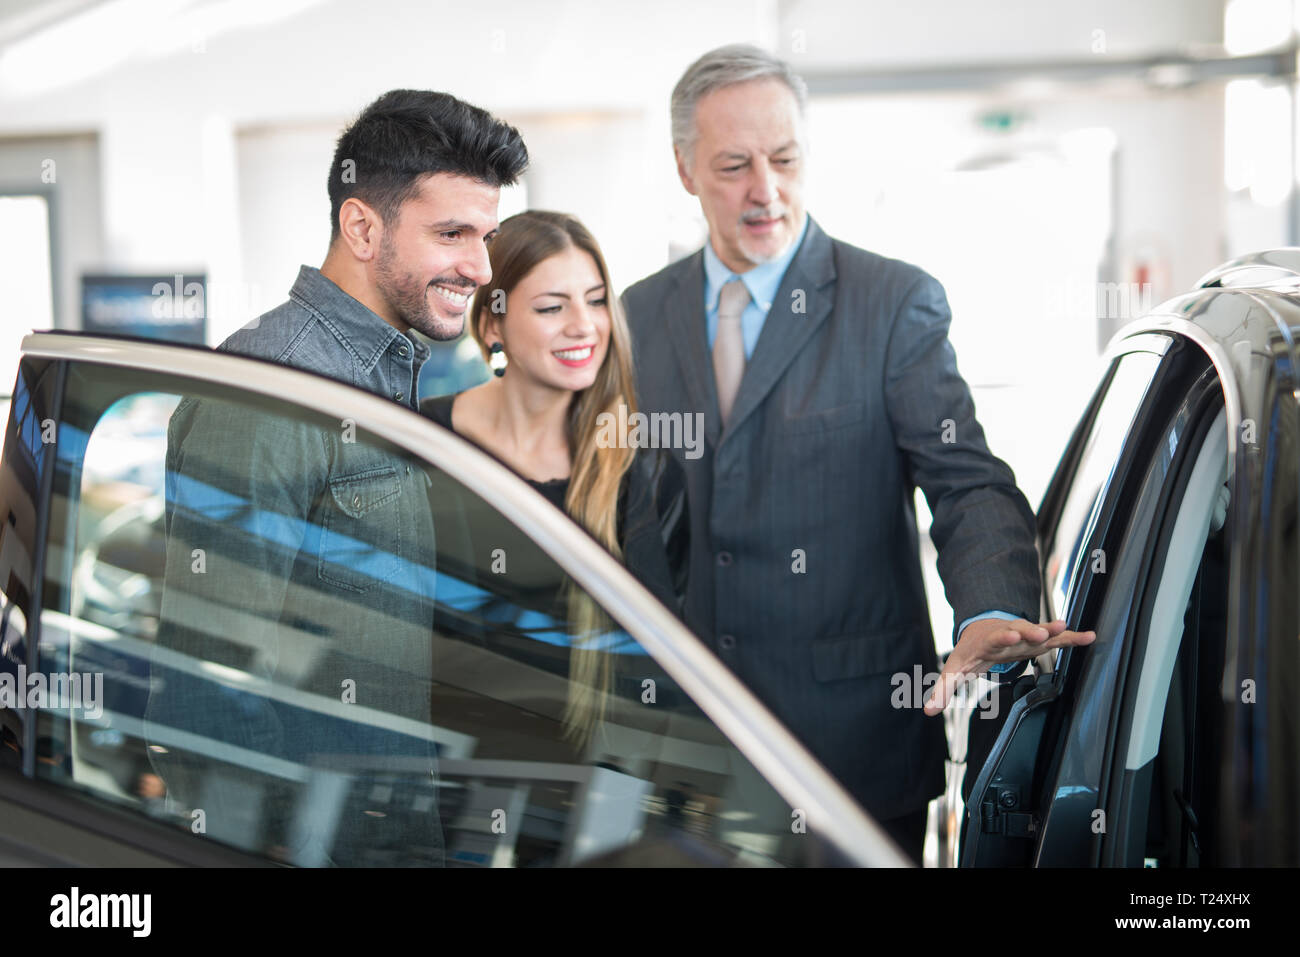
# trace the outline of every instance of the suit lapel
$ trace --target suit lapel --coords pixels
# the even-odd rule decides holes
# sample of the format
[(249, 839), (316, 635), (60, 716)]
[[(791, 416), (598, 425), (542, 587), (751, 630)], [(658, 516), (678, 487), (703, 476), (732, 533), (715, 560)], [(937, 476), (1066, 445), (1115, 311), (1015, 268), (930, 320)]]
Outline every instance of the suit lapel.
[[(808, 230), (802, 245), (788, 268), (763, 324), (759, 338), (741, 381), (733, 410), (722, 439), (734, 434), (747, 417), (761, 404), (798, 353), (829, 315), (833, 307), (835, 273), (831, 240), (809, 216)], [(715, 395), (711, 372), (708, 368), (708, 379)]]
[(704, 313), (704, 283), (703, 254), (702, 250), (692, 256), (684, 273), (665, 303), (668, 331), (684, 380), (690, 410), (704, 411), (706, 440), (716, 447), (720, 431), (720, 417)]

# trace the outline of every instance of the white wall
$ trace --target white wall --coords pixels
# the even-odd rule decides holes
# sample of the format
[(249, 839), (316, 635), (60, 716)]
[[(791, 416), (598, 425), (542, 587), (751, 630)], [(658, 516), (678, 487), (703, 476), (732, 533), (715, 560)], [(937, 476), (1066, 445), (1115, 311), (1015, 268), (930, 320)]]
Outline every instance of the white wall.
[[(668, 207), (673, 186), (667, 141), (667, 100), (674, 79), (691, 59), (722, 42), (761, 39), (764, 3), (728, 0), (701, 9), (686, 0), (670, 0), (650, 10), (637, 3), (501, 1), (476, 4), (469, 19), (459, 4), (423, 2), (329, 0), (261, 28), (212, 33), (183, 15), (147, 17), (80, 50), (58, 48), (30, 69), (14, 70), (10, 51), (0, 55), (0, 137), (66, 129), (98, 130), (105, 265), (126, 272), (206, 268), (216, 304), (232, 303), (240, 316), (257, 304), (280, 301), (288, 285), (286, 261), (319, 263), (324, 251), (314, 222), (328, 216), (324, 185), (329, 156), (319, 148), (349, 119), (382, 91), (396, 87), (445, 88), (528, 129), (535, 157), (533, 202), (589, 215), (623, 285), (665, 260), (669, 224), (652, 213)], [(112, 41), (121, 60), (67, 85), (59, 78), (86, 73), (75, 66)], [(236, 324), (231, 311), (210, 322), (212, 338)]]
[(217, 342), (245, 322), (284, 301), (302, 263), (319, 266), (325, 257), (330, 235), (327, 181), (339, 124), (260, 126), (240, 132), (237, 142), (242, 277), (248, 294), (242, 303), (236, 298), (226, 309), (218, 301), (210, 311), (210, 336)]
[[(101, 202), (69, 231), (104, 236), (94, 265), (129, 271), (207, 270), (213, 302), (212, 336), (281, 297), (297, 264), (322, 258), (326, 158), (338, 129), (377, 94), (395, 86), (445, 88), (498, 113), (524, 129), (535, 160), (529, 179), (531, 204), (571, 210), (586, 219), (606, 248), (617, 284), (625, 285), (664, 262), (671, 242), (697, 234), (701, 218), (673, 175), (667, 125), (667, 96), (682, 68), (699, 53), (725, 41), (772, 43), (807, 68), (1079, 57), (1095, 48), (1094, 29), (1105, 30), (1107, 55), (1128, 55), (1221, 37), (1222, 0), (1098, 0), (1085, 4), (1008, 0), (997, 3), (726, 0), (705, 6), (682, 0), (648, 6), (635, 2), (493, 0), (477, 4), (469, 18), (457, 4), (405, 0), (233, 3), (261, 23), (252, 28), (225, 30), (208, 14), (220, 4), (150, 0), (135, 23), (103, 20), (80, 49), (64, 41), (24, 68), (22, 48), (0, 52), (0, 136), (86, 129), (98, 132)], [(1139, 179), (1175, 175), (1186, 158), (1203, 163), (1223, 119), (1199, 110), (1191, 129), (1179, 104), (1101, 98), (1086, 90), (1073, 103), (1042, 111), (1046, 123), (1077, 124), (1087, 112), (1122, 125), (1123, 190)], [(1174, 284), (1196, 275), (1221, 252), (1197, 219), (1220, 214), (1210, 192), (1186, 204), (1174, 189), (1134, 190), (1121, 209), (1169, 237)], [(960, 140), (970, 125), (970, 110), (932, 96), (919, 106), (936, 140)], [(880, 149), (906, 153), (906, 144), (890, 144), (885, 126)], [(1252, 222), (1249, 208), (1234, 218), (1248, 236)], [(869, 123), (874, 105), (865, 104), (857, 122)]]
[(880, 0), (862, 3), (842, 3), (835, 0), (795, 0), (782, 4), (778, 36), (781, 48), (799, 68), (855, 66), (872, 70), (901, 66), (947, 66), (1010, 61), (1041, 62), (1094, 57), (1099, 29), (1108, 56), (1132, 56), (1179, 49), (1188, 45), (1219, 42), (1223, 33), (1223, 0), (1099, 0), (1056, 2), (1041, 0)]
[[(35, 190), (53, 192), (51, 226), (59, 251), (54, 266), (56, 324), (74, 326), (79, 322), (80, 296), (79, 273), (103, 266), (102, 205), (99, 141), (94, 134), (82, 132), (58, 136), (19, 137), (0, 140), (0, 188), (9, 191)], [(33, 325), (24, 317), (5, 316), (3, 328), (5, 334)], [(3, 287), (4, 265), (0, 263), (0, 291)], [(11, 383), (3, 382), (0, 392), (7, 392)]]

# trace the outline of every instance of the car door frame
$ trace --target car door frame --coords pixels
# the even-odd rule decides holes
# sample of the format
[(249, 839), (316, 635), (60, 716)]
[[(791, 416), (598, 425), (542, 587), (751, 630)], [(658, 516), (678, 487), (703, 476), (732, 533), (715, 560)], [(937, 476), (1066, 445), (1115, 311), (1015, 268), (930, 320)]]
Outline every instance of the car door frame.
[[(960, 866), (1025, 866), (1034, 860), (1045, 815), (1044, 802), (1036, 786), (1045, 777), (1038, 760), (1045, 741), (1056, 740), (1069, 701), (1071, 652), (1065, 648), (1057, 661), (1045, 661), (1036, 673), (1027, 673), (1017, 681), (1012, 704), (998, 737), (977, 775), (963, 816)], [(1042, 613), (1047, 614), (1050, 583), (1045, 564), (1060, 515), (1122, 358), (1138, 352), (1155, 354), (1159, 360), (1143, 396), (1149, 395), (1176, 340), (1169, 336), (1140, 336), (1111, 347), (1104, 356), (1104, 372), (1048, 486), (1037, 515)], [(1116, 505), (1111, 496), (1114, 481), (1132, 467), (1133, 455), (1123, 448), (1099, 494), (1090, 519), (1091, 531), (1085, 524), (1083, 544), (1105, 540)], [(1055, 609), (1056, 616), (1065, 618), (1070, 628), (1081, 628), (1077, 586), (1067, 598), (1072, 610)], [(1128, 432), (1141, 428), (1145, 399), (1129, 423)], [(1063, 706), (1050, 707), (1060, 700)]]
[[(1224, 409), (1222, 388), (1216, 372), (1210, 369), (1192, 387), (1184, 404), (1188, 414), (1182, 438), (1162, 482), (1143, 557), (1141, 577), (1133, 589), (1129, 625), (1123, 635), (1115, 681), (1108, 709), (1105, 750), (1097, 795), (1097, 807), (1104, 811), (1105, 827), (1095, 833), (1090, 863), (1102, 866), (1121, 866), (1142, 854), (1139, 846), (1146, 832), (1152, 765), (1150, 761), (1135, 770), (1127, 767), (1134, 719), (1133, 706), (1143, 684), (1143, 673), (1157, 602), (1165, 585), (1171, 540), (1183, 516), (1188, 487), (1201, 455), (1211, 440), (1210, 430)], [(1200, 563), (1200, 551), (1194, 559)]]
[[(1291, 339), (1289, 327), (1267, 303), (1269, 294), (1248, 290), (1218, 290), (1212, 283), (1197, 292), (1171, 300), (1116, 335), (1107, 351), (1107, 382), (1113, 374), (1114, 360), (1132, 349), (1133, 342), (1151, 335), (1171, 336), (1179, 348), (1190, 347), (1215, 371), (1221, 389), (1227, 427), (1227, 475), (1238, 501), (1240, 485), (1234, 481), (1243, 454), (1238, 435), (1246, 413), (1252, 408), (1252, 397), (1243, 391), (1247, 373), (1238, 371), (1238, 364), (1252, 359), (1251, 335), (1280, 329), (1284, 338)], [(1007, 754), (1008, 744), (1027, 715), (1053, 701), (1064, 677), (1040, 675), (1016, 702), (972, 793), (972, 807), (978, 807), (996, 764)], [(1103, 390), (1099, 388), (1087, 411), (1087, 425), (1080, 423), (1044, 500), (1054, 511), (1040, 515), (1040, 531), (1054, 524), (1078, 463), (1080, 444), (1091, 431)], [(1227, 662), (1235, 662), (1237, 628), (1248, 605), (1242, 598), (1245, 572), (1240, 556), (1240, 538), (1234, 535), (1229, 574), (1229, 620)], [(1045, 851), (1042, 838), (1051, 829), (1039, 819), (1034, 860), (1036, 864), (1101, 864), (1103, 840), (1089, 841), (1087, 859), (1077, 859), (1073, 852), (1062, 856), (1060, 847)], [(1101, 807), (1095, 788), (1090, 795), (1074, 793), (1088, 788), (1062, 787), (1042, 803), (1057, 811), (1070, 802)], [(1113, 762), (1115, 726), (1112, 721), (1103, 762), (1108, 769)], [(1053, 782), (1060, 767), (1061, 749), (1056, 747), (1050, 757), (1057, 765), (1042, 776)], [(1061, 671), (1067, 670), (1072, 659), (1090, 653), (1086, 648), (1077, 656), (1068, 649), (1061, 654)], [(1077, 602), (1071, 599), (1067, 623), (1079, 628)], [(1211, 311), (1225, 301), (1221, 296), (1237, 296), (1213, 319)], [(1012, 768), (1016, 773), (1032, 775), (1036, 758), (1031, 756), (1028, 768)], [(968, 855), (963, 847), (963, 866), (973, 866), (975, 853)], [(1257, 306), (1262, 308), (1247, 329), (1247, 314)], [(1059, 710), (1070, 716), (1073, 706), (1067, 700)], [(966, 821), (968, 828), (973, 815), (968, 807)], [(1225, 334), (1216, 337), (1216, 324)], [(1225, 671), (1225, 688), (1231, 675)]]
[[(1201, 291), (1167, 302), (1140, 323), (1141, 331), (1171, 333), (1197, 348), (1212, 366), (1225, 416), (1227, 448), (1226, 475), (1231, 494), (1227, 520), (1228, 569), (1227, 624), (1222, 687), (1225, 702), (1234, 682), (1239, 637), (1253, 616), (1254, 570), (1245, 559), (1249, 540), (1260, 531), (1248, 527), (1247, 514), (1257, 505), (1251, 477), (1259, 468), (1250, 444), (1242, 441), (1242, 428), (1250, 418), (1262, 419), (1259, 361), (1269, 365), (1269, 375), (1276, 373), (1276, 362), (1261, 342), (1281, 339), (1295, 353), (1290, 329), (1270, 303), (1273, 293), (1252, 289), (1219, 289), (1213, 282)], [(1133, 664), (1121, 674), (1108, 708), (1110, 720), (1096, 804), (1107, 812), (1108, 832), (1094, 835), (1087, 864), (1113, 867), (1132, 861), (1135, 835), (1128, 813), (1135, 799), (1130, 792), (1134, 775), (1125, 769), (1127, 739), (1132, 717), (1125, 711), (1141, 677)], [(1130, 632), (1125, 635), (1125, 661), (1132, 662), (1137, 644), (1145, 644), (1145, 634), (1136, 640), (1160, 582), (1143, 580), (1135, 590)], [(1151, 548), (1153, 553), (1178, 517), (1165, 514), (1153, 525)], [(1220, 832), (1222, 861), (1231, 862), (1235, 843), (1224, 830)], [(1222, 802), (1219, 813), (1226, 821), (1234, 816), (1229, 804)], [(1153, 561), (1147, 568), (1158, 579), (1161, 565)], [(1192, 455), (1199, 451), (1199, 443), (1190, 442), (1186, 451)], [(1225, 747), (1225, 762), (1235, 752), (1233, 747)], [(1171, 483), (1181, 483), (1183, 476), (1170, 474)], [(1211, 321), (1205, 317), (1217, 309), (1219, 318)], [(1225, 335), (1215, 335), (1215, 322)]]
[[(1097, 649), (1063, 649), (1055, 665), (1021, 679), (1005, 723), (973, 787), (964, 820), (961, 866), (1097, 863), (1096, 842), (1084, 837), (1061, 844), (1059, 825), (1050, 845), (1045, 842), (1052, 816), (1075, 818), (1100, 806), (1093, 789), (1055, 787), (1062, 772), (1063, 737), (1080, 733), (1073, 726), (1077, 685), (1072, 676), (1094, 651), (1108, 658), (1127, 647), (1124, 632)], [(1168, 423), (1174, 402), (1163, 387), (1170, 378), (1200, 377), (1214, 364), (1188, 340), (1185, 329), (1168, 329), (1162, 319), (1124, 330), (1105, 352), (1105, 372), (1049, 486), (1038, 514), (1040, 569), (1045, 614), (1049, 584), (1045, 564), (1057, 522), (1121, 360), (1137, 352), (1155, 353), (1160, 359), (1128, 426), (1125, 438), (1080, 540), (1085, 555), (1126, 535), (1139, 509), (1149, 518), (1160, 500), (1161, 488), (1143, 489), (1153, 459), (1132, 436), (1141, 436)], [(1150, 566), (1150, 556), (1145, 551), (1138, 557), (1126, 553), (1127, 567), (1111, 566), (1100, 589), (1092, 584), (1098, 576), (1082, 571), (1073, 583), (1064, 608), (1052, 610), (1073, 629), (1091, 627), (1103, 632), (1098, 616), (1110, 591), (1109, 582), (1125, 574), (1136, 576), (1123, 606), (1128, 607), (1139, 597), (1142, 571)], [(1106, 708), (1106, 728), (1112, 727), (1110, 708)]]

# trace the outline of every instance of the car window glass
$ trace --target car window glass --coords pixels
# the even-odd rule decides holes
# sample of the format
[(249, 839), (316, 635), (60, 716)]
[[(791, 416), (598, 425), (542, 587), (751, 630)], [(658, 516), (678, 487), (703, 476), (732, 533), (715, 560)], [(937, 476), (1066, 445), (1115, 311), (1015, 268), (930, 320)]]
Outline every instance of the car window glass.
[(340, 420), (227, 388), (127, 370), (73, 365), (69, 371), (58, 441), (37, 669), (54, 688), (39, 713), (37, 776), (276, 861), (305, 865), (551, 866), (589, 862), (698, 865), (826, 863), (828, 851), (800, 810), (791, 808), (642, 648), (520, 530), (466, 486), (424, 461)]
[[(1146, 813), (1145, 832), (1140, 861), (1136, 859), (1137, 845), (1131, 847), (1129, 864), (1160, 867), (1219, 866), (1219, 804), (1218, 771), (1221, 764), (1223, 732), (1221, 689), (1227, 632), (1228, 580), (1225, 527), (1230, 516), (1226, 485), (1219, 492), (1205, 545), (1199, 554), (1193, 587), (1185, 608), (1177, 652), (1167, 681), (1160, 720), (1158, 749), (1151, 767), (1147, 807), (1134, 806), (1133, 813)], [(1140, 680), (1146, 683), (1146, 662)]]
[(1086, 563), (1105, 558), (1088, 554), (1086, 550), (1094, 518), (1134, 418), (1159, 363), (1160, 356), (1146, 352), (1133, 352), (1118, 358), (1085, 444), (1056, 525), (1046, 540), (1045, 576), (1049, 617), (1063, 617), (1067, 605), (1066, 600), (1081, 569)]

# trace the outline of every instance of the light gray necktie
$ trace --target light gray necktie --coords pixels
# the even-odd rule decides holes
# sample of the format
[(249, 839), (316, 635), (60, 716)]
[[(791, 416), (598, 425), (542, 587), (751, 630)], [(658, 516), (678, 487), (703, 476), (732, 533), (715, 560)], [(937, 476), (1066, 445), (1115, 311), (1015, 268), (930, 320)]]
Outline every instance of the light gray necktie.
[(723, 286), (720, 294), (717, 319), (717, 326), (712, 353), (714, 371), (722, 422), (725, 426), (733, 406), (743, 374), (746, 362), (741, 316), (751, 297), (744, 283), (738, 279), (734, 279)]

